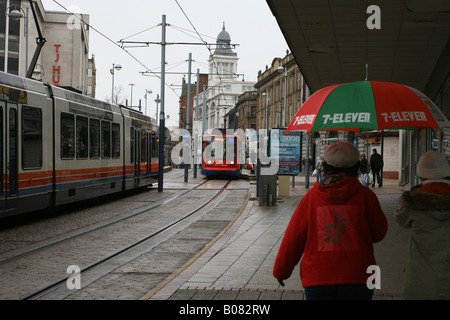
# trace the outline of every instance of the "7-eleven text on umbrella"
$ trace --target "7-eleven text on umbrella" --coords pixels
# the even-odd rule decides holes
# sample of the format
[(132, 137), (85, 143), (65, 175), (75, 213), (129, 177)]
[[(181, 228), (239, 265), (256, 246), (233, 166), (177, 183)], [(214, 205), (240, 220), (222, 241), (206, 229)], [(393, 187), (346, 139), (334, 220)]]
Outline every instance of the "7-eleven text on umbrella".
[(381, 116), (383, 116), (386, 123), (387, 122), (392, 121), (396, 122), (405, 121), (428, 121), (425, 113), (423, 112), (392, 112), (388, 113), (381, 113)]
[(370, 121), (370, 113), (338, 113), (334, 114), (324, 114), (323, 117), (323, 124), (327, 124), (330, 120), (333, 124), (340, 123), (356, 123), (354, 122), (363, 123), (369, 123)]
[(308, 124), (312, 124), (313, 123), (316, 116), (315, 114), (309, 114), (311, 115), (307, 115), (297, 116), (294, 121), (294, 125)]

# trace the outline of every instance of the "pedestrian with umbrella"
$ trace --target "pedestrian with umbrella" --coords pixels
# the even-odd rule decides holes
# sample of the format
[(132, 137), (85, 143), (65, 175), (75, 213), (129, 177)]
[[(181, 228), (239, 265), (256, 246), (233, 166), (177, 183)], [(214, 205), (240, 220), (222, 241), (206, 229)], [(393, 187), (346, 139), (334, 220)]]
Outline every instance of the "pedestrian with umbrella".
[(367, 285), (367, 270), (369, 266), (376, 265), (374, 254), (373, 243), (381, 241), (387, 232), (387, 221), (376, 195), (368, 188), (363, 187), (357, 177), (360, 164), (359, 151), (353, 144), (346, 142), (339, 142), (328, 147), (324, 153), (323, 171), (324, 177), (321, 183), (315, 183), (312, 189), (303, 197), (293, 215), (287, 229), (278, 252), (273, 271), (273, 275), (282, 285), (284, 280), (290, 277), (294, 268), (301, 259), (301, 274), (302, 284), (305, 289), (306, 299), (372, 299), (373, 289), (369, 289)]
[[(387, 230), (387, 222), (375, 194), (368, 188), (364, 188), (356, 178), (359, 165), (359, 153), (356, 147), (341, 142), (327, 148), (324, 154), (324, 171), (330, 175), (324, 174), (323, 184), (315, 183), (313, 188), (303, 197), (293, 215), (281, 244), (274, 266), (273, 274), (283, 286), (283, 280), (289, 278), (295, 265), (301, 260), (301, 276), (307, 299), (322, 298), (339, 299), (337, 298), (369, 299), (373, 296), (363, 280), (367, 278), (366, 269), (369, 264), (374, 264), (373, 243), (383, 239)], [(426, 95), (416, 89), (396, 83), (377, 81), (360, 81), (351, 83), (339, 84), (324, 88), (315, 93), (303, 104), (294, 117), (285, 132), (296, 131), (303, 131), (307, 133), (322, 131), (343, 131), (366, 132), (375, 130), (396, 129), (420, 130), (426, 128), (434, 128), (441, 131), (445, 128), (450, 128), (450, 123), (442, 112)], [(360, 217), (356, 211), (363, 213)]]

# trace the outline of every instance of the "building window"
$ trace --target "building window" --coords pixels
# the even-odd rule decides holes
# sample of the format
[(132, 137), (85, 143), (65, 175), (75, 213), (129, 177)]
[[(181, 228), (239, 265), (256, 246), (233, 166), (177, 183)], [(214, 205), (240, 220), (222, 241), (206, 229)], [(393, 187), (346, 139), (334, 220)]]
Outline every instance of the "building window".
[(289, 79), (289, 94), (292, 94), (293, 93), (294, 85), (294, 76), (290, 76)]
[[(8, 68), (7, 72), (18, 76), (19, 64), (19, 44), (21, 23), (20, 19), (16, 20), (11, 18), (9, 20), (8, 48)], [(20, 0), (10, 0), (9, 9), (6, 8), (5, 1), (0, 1), (0, 15), (2, 18), (0, 24), (0, 33), (2, 36), (0, 42), (2, 42), (0, 50), (4, 50), (6, 21), (5, 16), (16, 8), (20, 6)], [(1, 65), (1, 71), (4, 71), (4, 51), (0, 59), (2, 60)]]

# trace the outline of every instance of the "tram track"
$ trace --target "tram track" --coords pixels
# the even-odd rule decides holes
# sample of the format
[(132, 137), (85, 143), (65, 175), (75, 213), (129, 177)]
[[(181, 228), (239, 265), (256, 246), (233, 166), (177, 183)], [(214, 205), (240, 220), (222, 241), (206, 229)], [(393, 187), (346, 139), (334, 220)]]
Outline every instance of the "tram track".
[[(187, 197), (191, 193), (199, 190), (207, 181), (207, 179), (195, 187), (165, 199), (159, 203), (155, 203), (139, 210), (128, 216), (119, 218), (99, 226), (94, 226), (89, 230), (85, 230), (53, 242), (45, 244), (0, 260), (0, 265), (2, 269), (9, 264), (23, 265), (22, 261), (31, 260), (42, 253), (53, 250), (75, 240), (94, 234), (105, 233), (110, 232), (111, 228), (116, 229), (120, 229), (122, 224), (125, 224), (127, 219), (134, 219), (152, 210), (159, 209), (163, 212), (165, 207), (183, 197)], [(84, 282), (88, 273), (96, 273), (98, 269), (105, 268), (104, 266), (121, 256), (126, 254), (142, 246), (147, 250), (152, 240), (156, 245), (159, 240), (154, 240), (163, 234), (175, 229), (179, 226), (191, 223), (195, 220), (195, 216), (210, 207), (223, 193), (229, 185), (231, 181), (227, 181), (212, 197), (209, 201), (204, 202), (188, 212), (177, 218), (159, 227), (144, 237), (141, 237), (126, 245), (98, 259), (91, 259), (89, 264), (85, 264), (81, 269)], [(46, 284), (32, 290), (24, 290), (27, 291), (19, 295), (18, 299), (38, 299), (44, 297), (59, 288), (64, 289), (68, 276), (67, 274), (61, 275), (50, 280)]]
[[(90, 232), (93, 232), (120, 222), (133, 218), (149, 211), (160, 207), (180, 197), (185, 195), (193, 190), (195, 190), (204, 185), (208, 180), (203, 181), (197, 186), (192, 189), (188, 189), (183, 192), (175, 194), (166, 199), (157, 202), (139, 209), (131, 214), (127, 214), (111, 218), (110, 219), (69, 232), (55, 238), (42, 240), (32, 245), (29, 245), (24, 248), (17, 249), (0, 255), (0, 266), (5, 263), (33, 254), (50, 247), (58, 244), (86, 234)], [(181, 177), (183, 176), (179, 176), (168, 181), (173, 181)]]

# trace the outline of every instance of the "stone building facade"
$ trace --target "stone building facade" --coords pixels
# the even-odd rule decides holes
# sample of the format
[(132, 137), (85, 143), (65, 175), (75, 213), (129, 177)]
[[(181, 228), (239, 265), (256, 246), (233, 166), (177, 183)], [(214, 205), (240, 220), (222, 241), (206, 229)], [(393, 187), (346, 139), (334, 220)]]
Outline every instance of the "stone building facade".
[(256, 130), (257, 106), (257, 91), (247, 91), (238, 96), (238, 100), (234, 109), (228, 113), (229, 128), (237, 129), (241, 129), (245, 131), (245, 129), (252, 129)]
[(256, 118), (257, 116), (256, 127), (258, 130), (267, 128), (267, 123), (269, 129), (274, 128), (287, 127), (290, 121), (306, 99), (307, 95), (307, 91), (306, 84), (292, 54), (287, 52), (285, 58), (274, 58), (270, 67), (266, 66), (266, 70), (263, 72), (259, 71), (258, 76), (258, 82), (254, 85), (258, 93)]
[[(254, 85), (257, 90), (256, 111), (256, 126), (257, 130), (269, 128), (286, 128), (302, 105), (309, 97), (309, 91), (293, 55), (287, 51), (285, 57), (273, 59), (271, 66), (266, 66), (265, 72), (258, 72), (258, 82)], [(383, 137), (381, 132), (370, 132), (368, 141), (365, 133), (338, 131), (315, 132), (308, 135), (302, 134), (302, 159), (306, 159), (308, 154), (313, 169), (327, 147), (338, 141), (347, 141), (355, 144), (361, 153), (365, 153), (368, 160), (373, 148), (377, 149), (378, 153), (383, 153), (384, 161), (384, 177), (398, 180), (400, 167), (399, 158), (399, 134), (396, 130), (384, 132)], [(310, 145), (307, 153), (306, 145)]]

